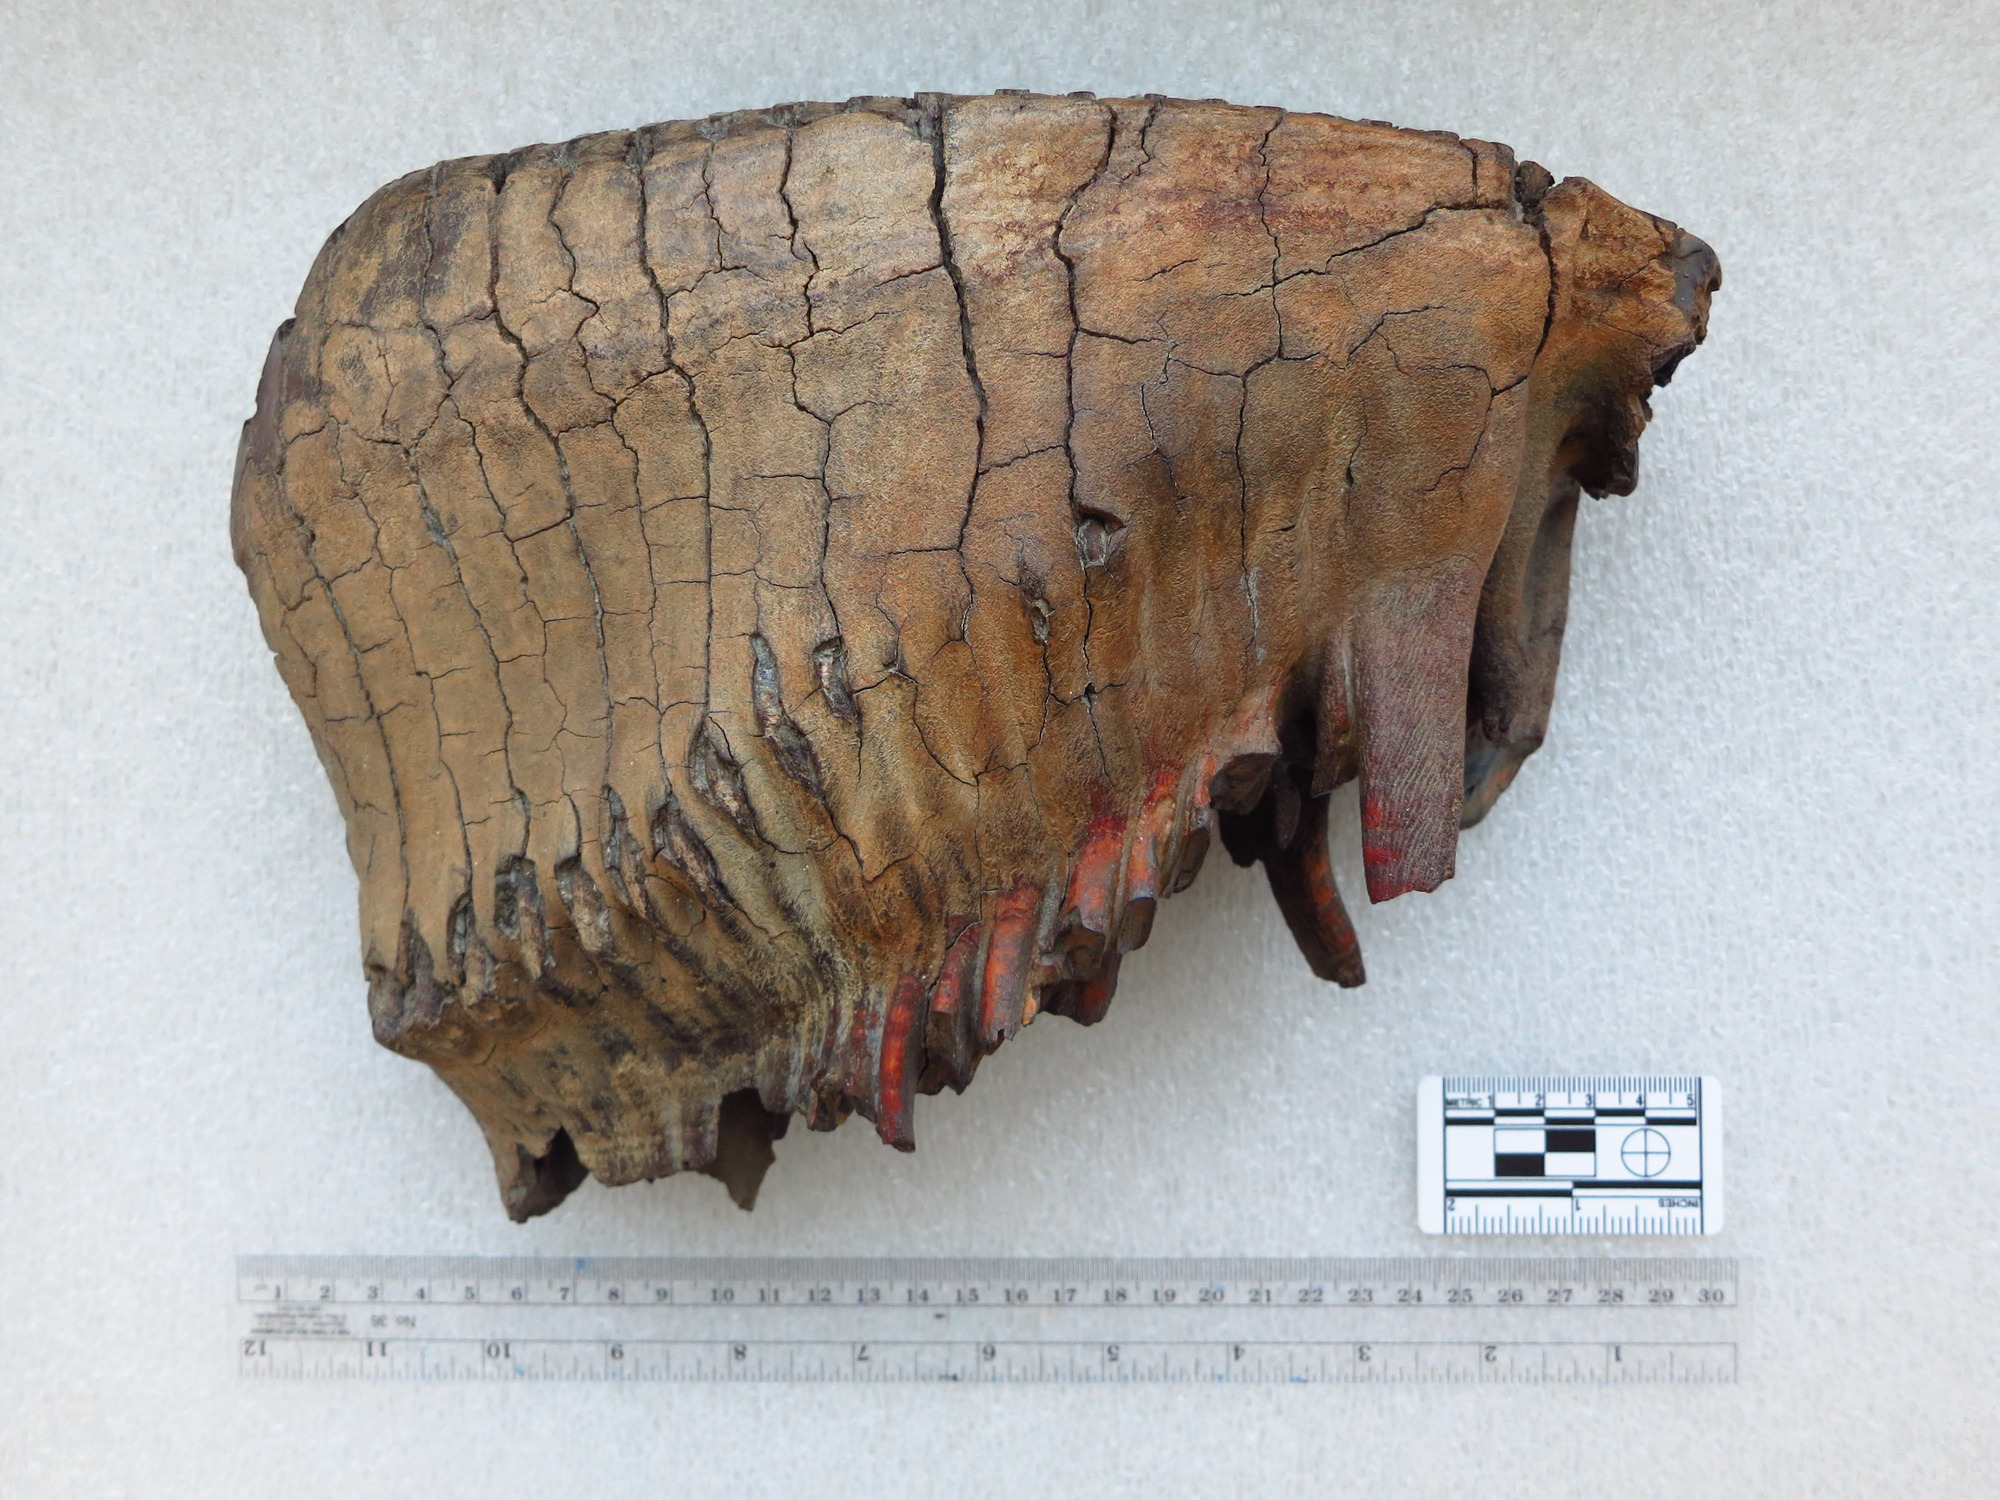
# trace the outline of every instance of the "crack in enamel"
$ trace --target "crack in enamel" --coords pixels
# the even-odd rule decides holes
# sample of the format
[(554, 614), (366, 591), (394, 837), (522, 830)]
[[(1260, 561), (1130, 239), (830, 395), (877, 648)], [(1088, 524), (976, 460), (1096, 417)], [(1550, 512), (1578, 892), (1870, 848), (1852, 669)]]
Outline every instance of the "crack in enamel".
[(238, 465), (233, 536), (268, 638), (346, 815), (377, 1037), (435, 1068), (482, 1122), (512, 1215), (542, 1213), (590, 1173), (611, 1184), (701, 1169), (747, 1205), (791, 1114), (824, 1129), (859, 1111), (892, 1146), (912, 1148), (914, 1097), (969, 1084), (980, 1060), (1044, 1010), (1094, 1024), (1163, 899), (1191, 882), (1213, 837), (1267, 876), (1313, 972), (1352, 985), (1363, 969), (1326, 852), (1326, 794), (1359, 776), (1369, 894), (1378, 901), (1450, 876), (1459, 821), (1474, 822), (1547, 730), (1577, 494), (1629, 491), (1647, 392), (1700, 340), (1718, 273), (1698, 240), (1482, 141), (1218, 102), (1014, 94), (782, 106), (446, 163), (383, 188), (330, 239), (272, 350)]

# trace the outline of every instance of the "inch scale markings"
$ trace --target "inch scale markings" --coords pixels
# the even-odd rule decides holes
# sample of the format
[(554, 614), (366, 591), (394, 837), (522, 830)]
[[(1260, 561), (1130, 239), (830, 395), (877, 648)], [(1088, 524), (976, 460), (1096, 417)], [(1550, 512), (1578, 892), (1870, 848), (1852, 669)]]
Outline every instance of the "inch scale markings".
[(273, 1347), (245, 1356), (246, 1374), (275, 1379), (328, 1378), (536, 1381), (901, 1383), (1355, 1383), (1716, 1384), (1736, 1380), (1736, 1346), (1729, 1342), (1303, 1341), (1143, 1341), (1139, 1342), (903, 1340), (507, 1340), (445, 1339), (317, 1342), (250, 1339), (245, 1345)]
[(1425, 1077), (1418, 1090), (1419, 1228), (1433, 1234), (1701, 1235), (1718, 1233), (1723, 1224), (1720, 1087), (1714, 1078), (1701, 1076), (1459, 1076)]
[(1739, 1305), (1737, 1264), (1724, 1258), (1084, 1259), (514, 1259), (252, 1256), (238, 1260), (238, 1366), (247, 1377), (513, 1380), (1080, 1383), (1724, 1383), (1736, 1379), (1736, 1345), (1716, 1323)]

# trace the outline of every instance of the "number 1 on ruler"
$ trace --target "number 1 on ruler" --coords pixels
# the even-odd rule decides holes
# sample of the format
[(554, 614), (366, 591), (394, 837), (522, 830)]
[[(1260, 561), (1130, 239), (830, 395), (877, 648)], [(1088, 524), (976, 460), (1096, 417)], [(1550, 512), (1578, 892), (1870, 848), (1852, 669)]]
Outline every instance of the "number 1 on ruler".
[(1425, 1077), (1418, 1088), (1419, 1221), (1425, 1233), (1685, 1235), (1717, 1233), (1723, 1222), (1720, 1089), (1713, 1077), (1657, 1075), (1541, 1076), (1458, 1075)]

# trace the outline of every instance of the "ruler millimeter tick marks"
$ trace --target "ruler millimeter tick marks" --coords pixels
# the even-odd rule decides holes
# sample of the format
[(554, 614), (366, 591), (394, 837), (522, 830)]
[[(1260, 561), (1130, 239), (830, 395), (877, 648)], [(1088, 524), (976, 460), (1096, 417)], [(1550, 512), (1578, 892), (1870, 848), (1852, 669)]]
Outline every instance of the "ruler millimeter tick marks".
[(1691, 1076), (1465, 1076), (1425, 1077), (1418, 1090), (1419, 1224), (1426, 1233), (1684, 1235), (1717, 1233), (1723, 1221), (1720, 1090), (1714, 1078)]
[(1715, 1324), (1738, 1300), (1736, 1263), (1712, 1258), (850, 1259), (244, 1257), (238, 1262), (239, 1368), (253, 1377), (519, 1380), (1362, 1383), (1413, 1381), (1579, 1383), (1717, 1382), (1735, 1378), (1735, 1346)]
[(243, 1256), (237, 1262), (237, 1302), (303, 1317), (362, 1307), (459, 1305), (661, 1307), (750, 1310), (844, 1306), (870, 1310), (1045, 1306), (1073, 1310), (1095, 1307), (1146, 1309), (1349, 1305), (1405, 1308), (1540, 1305), (1671, 1306), (1734, 1305), (1739, 1274), (1735, 1260), (1709, 1257), (1466, 1257), (1144, 1258), (602, 1257), (564, 1258)]
[(1157, 1383), (1279, 1384), (1725, 1384), (1736, 1380), (1737, 1349), (1733, 1342), (1481, 1341), (1473, 1340), (1239, 1341), (873, 1340), (478, 1339), (304, 1342), (245, 1339), (242, 1373), (264, 1379), (346, 1378), (505, 1381), (589, 1380), (626, 1383), (807, 1383), (1128, 1384)]

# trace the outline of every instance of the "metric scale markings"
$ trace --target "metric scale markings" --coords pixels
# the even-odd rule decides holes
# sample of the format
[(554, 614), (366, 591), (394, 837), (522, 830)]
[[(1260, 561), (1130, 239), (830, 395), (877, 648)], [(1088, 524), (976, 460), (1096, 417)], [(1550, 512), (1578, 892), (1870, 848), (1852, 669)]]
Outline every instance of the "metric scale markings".
[(520, 1380), (1083, 1383), (1723, 1383), (1736, 1379), (1736, 1345), (1722, 1324), (1739, 1303), (1736, 1263), (1722, 1258), (1096, 1259), (486, 1259), (244, 1256), (237, 1265), (238, 1365), (249, 1377)]
[(1695, 1076), (1434, 1076), (1422, 1080), (1418, 1094), (1419, 1228), (1433, 1234), (1701, 1235), (1718, 1233), (1723, 1222), (1720, 1089), (1715, 1078)]

